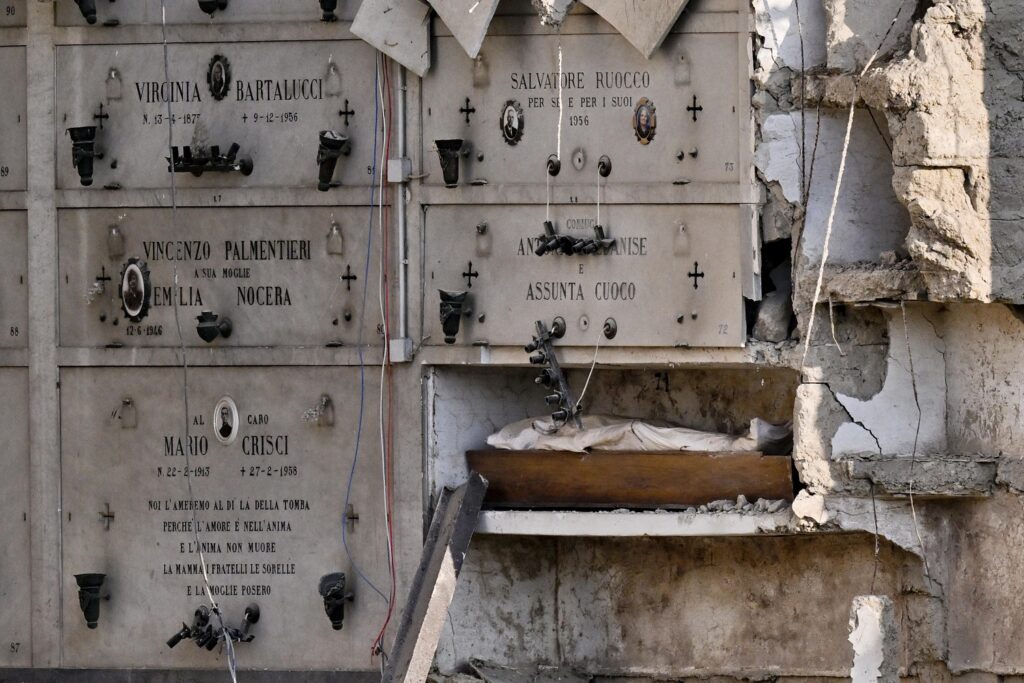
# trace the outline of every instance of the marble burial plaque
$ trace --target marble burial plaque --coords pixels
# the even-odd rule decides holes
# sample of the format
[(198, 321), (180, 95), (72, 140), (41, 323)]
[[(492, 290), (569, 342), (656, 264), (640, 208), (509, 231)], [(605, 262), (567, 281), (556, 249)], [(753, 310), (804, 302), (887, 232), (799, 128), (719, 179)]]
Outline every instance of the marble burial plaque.
[[(61, 377), (64, 602), (63, 609), (63, 662), (68, 667), (224, 668), (224, 653), (202, 649), (186, 639), (171, 650), (166, 643), (207, 599), (193, 525), (193, 508), (211, 586), (229, 626), (239, 626), (246, 606), (255, 602), (262, 611), (253, 642), (237, 645), (238, 663), (243, 669), (367, 669), (370, 645), (382, 623), (386, 603), (357, 578), (342, 548), (345, 490), (352, 464), (358, 403), (350, 390), (359, 383), (359, 368), (192, 368), (189, 373), (189, 433), (186, 437), (180, 368), (64, 368)], [(367, 410), (350, 502), (358, 516), (348, 533), (348, 543), (360, 567), (379, 587), (387, 584), (387, 559), (381, 499), (380, 457), (373, 436), (377, 430), (374, 410)], [(322, 575), (343, 570), (355, 599), (347, 604), (343, 630), (333, 631), (317, 587)], [(79, 607), (74, 573), (104, 573), (106, 600), (102, 602), (97, 630), (89, 630)], [(372, 371), (366, 377), (369, 395), (376, 393)], [(185, 467), (190, 467), (193, 497), (189, 496)]]
[(27, 347), (28, 337), (27, 230), (26, 213), (22, 211), (2, 211), (0, 215), (0, 242), (4, 247), (0, 262), (0, 348)]
[(28, 371), (22, 368), (0, 368), (0, 388), (8, 399), (4, 410), (0, 412), (0, 432), (5, 436), (1, 457), (4, 475), (0, 480), (0, 513), (4, 519), (3, 552), (0, 556), (0, 600), (4, 617), (0, 621), (0, 667), (14, 667), (29, 666), (31, 662), (31, 631), (30, 608), (31, 587), (30, 572), (29, 476), (28, 411)]
[[(437, 140), (464, 139), (463, 182), (514, 183), (546, 183), (546, 160), (558, 150), (559, 110), (559, 80), (562, 87), (561, 144), (562, 169), (552, 183), (592, 185), (598, 178), (598, 160), (605, 155), (612, 161), (609, 182), (642, 184), (696, 182), (740, 184), (750, 182), (749, 153), (749, 69), (743, 35), (733, 32), (672, 33), (648, 61), (620, 35), (488, 35), (477, 61), (469, 58), (452, 37), (438, 37), (434, 63), (423, 84), (424, 148), (429, 185), (442, 183), (441, 165), (434, 149)], [(717, 23), (739, 24), (734, 14), (720, 14)], [(562, 45), (562, 75), (559, 79), (558, 49)]]
[[(320, 21), (324, 15), (317, 0), (229, 0), (223, 10), (218, 9), (211, 15), (202, 11), (197, 0), (165, 0), (168, 24), (208, 24), (270, 22)], [(116, 21), (121, 25), (161, 24), (161, 0), (135, 0), (131, 2), (114, 2), (110, 0), (96, 0), (97, 24)], [(58, 0), (56, 11), (58, 25), (88, 25), (74, 0)], [(359, 5), (358, 0), (342, 0), (333, 15), (342, 21), (351, 21)]]
[[(230, 336), (217, 335), (211, 343), (217, 346), (300, 346), (355, 345), (359, 339), (358, 322), (366, 280), (367, 242), (367, 210), (362, 208), (267, 208), (179, 209), (173, 229), (170, 209), (66, 210), (59, 212), (60, 322), (61, 343), (66, 346), (179, 346), (174, 313), (177, 304), (185, 345), (205, 347), (209, 345), (200, 335), (198, 318), (205, 310), (231, 321)], [(378, 344), (376, 303), (377, 257), (370, 254), (371, 301), (364, 326), (363, 343)]]
[(2, 0), (0, 3), (0, 26), (17, 27), (26, 26), (26, 0)]
[[(545, 206), (433, 206), (427, 212), (426, 247), (427, 253), (426, 298), (429, 344), (443, 344), (438, 290), (468, 292), (468, 301), (456, 343), (521, 346), (529, 342), (537, 320), (550, 324), (555, 315), (565, 318), (568, 327), (562, 345), (740, 347), (745, 339), (742, 280), (743, 230), (750, 231), (753, 220), (749, 206), (733, 205), (650, 206), (618, 205), (601, 207), (601, 224), (610, 243), (591, 254), (534, 253), (542, 240)], [(595, 238), (596, 206), (554, 205), (550, 213), (556, 234), (581, 241)], [(611, 340), (604, 335), (605, 323), (610, 320), (617, 331)]]
[[(26, 101), (27, 95), (26, 76), (26, 49), (22, 47), (0, 47), (0, 71), (3, 75), (6, 86), (4, 96), (0, 101), (0, 191), (25, 191), (27, 179), (27, 124)], [(0, 3), (0, 15), (3, 15), (3, 3)]]
[[(82, 188), (80, 174), (73, 163), (72, 138), (62, 129), (95, 127), (95, 149), (104, 156), (94, 162), (92, 187), (170, 188), (167, 100), (171, 100), (171, 122), (180, 162), (176, 180), (179, 188), (269, 187), (317, 188), (320, 132), (329, 129), (349, 138), (350, 153), (338, 159), (333, 179), (347, 185), (370, 184), (368, 169), (373, 160), (374, 50), (360, 39), (329, 42), (293, 42), (178, 44), (170, 46), (171, 82), (165, 81), (162, 45), (110, 45), (64, 46), (57, 48), (57, 114), (61, 135), (58, 140), (58, 187)], [(211, 169), (230, 167), (222, 161), (197, 168), (199, 161), (216, 156), (227, 157), (233, 144), (239, 145), (232, 164), (240, 169), (220, 172)]]

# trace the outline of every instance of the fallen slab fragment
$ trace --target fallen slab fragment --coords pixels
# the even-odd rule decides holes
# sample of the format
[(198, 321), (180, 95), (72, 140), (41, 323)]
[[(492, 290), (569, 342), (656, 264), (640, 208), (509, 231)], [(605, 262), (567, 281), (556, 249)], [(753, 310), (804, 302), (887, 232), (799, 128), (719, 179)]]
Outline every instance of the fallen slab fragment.
[(434, 9), (466, 53), (472, 58), (477, 57), (500, 0), (430, 0)]
[(430, 66), (429, 23), (430, 6), (419, 0), (363, 0), (351, 27), (351, 32), (422, 78)]
[(641, 3), (618, 0), (581, 0), (613, 26), (637, 49), (648, 59), (661, 44), (687, 5), (689, 0), (645, 0)]
[(477, 524), (488, 481), (475, 472), (471, 472), (468, 482), (456, 489), (445, 488), (439, 500), (425, 541), (420, 563), (414, 576), (382, 683), (423, 683), (429, 673), (455, 591), (457, 580)]

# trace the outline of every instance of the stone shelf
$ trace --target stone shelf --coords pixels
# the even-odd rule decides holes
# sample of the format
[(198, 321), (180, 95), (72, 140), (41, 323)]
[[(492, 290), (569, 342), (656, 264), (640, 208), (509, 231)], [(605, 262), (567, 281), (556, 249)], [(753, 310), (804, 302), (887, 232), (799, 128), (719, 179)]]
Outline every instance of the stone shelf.
[(796, 533), (796, 521), (790, 508), (774, 513), (749, 514), (745, 513), (697, 513), (677, 511), (536, 511), (516, 510), (504, 511), (492, 510), (481, 512), (477, 533), (500, 535), (596, 537), (632, 537), (639, 536), (662, 537), (741, 536)]

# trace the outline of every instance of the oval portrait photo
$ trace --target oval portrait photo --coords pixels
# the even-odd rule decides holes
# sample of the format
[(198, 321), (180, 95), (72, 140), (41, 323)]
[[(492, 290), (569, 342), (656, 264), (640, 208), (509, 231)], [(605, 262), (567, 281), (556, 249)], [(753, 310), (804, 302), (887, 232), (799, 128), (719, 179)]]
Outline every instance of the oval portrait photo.
[(231, 444), (237, 436), (239, 425), (239, 419), (237, 406), (231, 397), (226, 396), (219, 399), (215, 406), (213, 417), (213, 425), (216, 437), (219, 442), (225, 445)]
[(514, 100), (507, 100), (502, 109), (500, 123), (503, 138), (506, 143), (513, 146), (517, 144), (522, 138), (525, 126), (525, 118), (524, 113), (519, 103)]
[(124, 313), (132, 322), (140, 322), (148, 313), (151, 294), (151, 289), (148, 269), (145, 263), (136, 258), (132, 258), (127, 261), (122, 271), (120, 291), (120, 296)]
[(657, 123), (656, 118), (656, 109), (653, 103), (645, 97), (640, 99), (634, 111), (633, 118), (633, 127), (637, 140), (643, 145), (649, 144), (655, 136)]
[(228, 94), (231, 81), (231, 73), (230, 64), (227, 58), (221, 55), (215, 55), (211, 60), (208, 67), (207, 78), (207, 82), (209, 90), (214, 99), (219, 101), (225, 98)]

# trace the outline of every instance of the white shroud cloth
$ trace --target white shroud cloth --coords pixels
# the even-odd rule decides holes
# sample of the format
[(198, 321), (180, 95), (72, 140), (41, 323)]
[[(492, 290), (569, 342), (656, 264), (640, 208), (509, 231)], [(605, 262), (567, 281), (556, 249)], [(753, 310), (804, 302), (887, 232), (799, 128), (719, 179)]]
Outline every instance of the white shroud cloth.
[(528, 419), (510, 424), (488, 437), (487, 444), (494, 448), (508, 450), (554, 450), (574, 452), (583, 452), (591, 450), (614, 451), (690, 451), (721, 452), (758, 451), (766, 453), (788, 453), (792, 431), (792, 424), (774, 425), (758, 418), (752, 419), (748, 433), (737, 436), (696, 430), (660, 422), (601, 415), (582, 416), (583, 430), (570, 423), (557, 428), (550, 418)]

